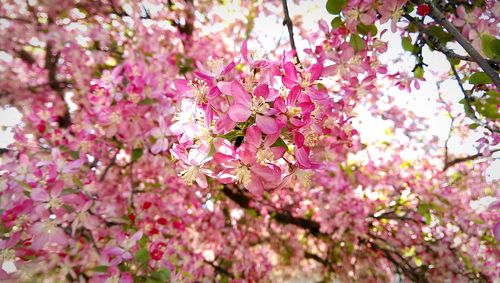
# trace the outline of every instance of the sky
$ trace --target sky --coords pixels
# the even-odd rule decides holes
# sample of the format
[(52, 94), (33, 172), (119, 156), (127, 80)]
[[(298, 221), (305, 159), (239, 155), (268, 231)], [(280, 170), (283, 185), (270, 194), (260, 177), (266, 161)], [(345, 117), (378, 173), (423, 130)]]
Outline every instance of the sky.
[[(437, 113), (438, 105), (436, 101), (437, 90), (436, 85), (436, 78), (432, 77), (430, 70), (441, 71), (449, 71), (449, 64), (443, 54), (424, 49), (425, 62), (429, 65), (426, 69), (426, 82), (420, 82), (421, 88), (411, 93), (404, 92), (395, 87), (386, 89), (387, 94), (396, 98), (395, 104), (403, 108), (408, 107), (418, 116), (433, 120), (426, 134), (438, 136), (443, 147), (449, 131), (450, 119), (445, 113)], [(268, 52), (276, 48), (277, 43), (288, 40), (287, 30), (282, 24), (282, 19), (277, 17), (257, 17), (255, 21), (253, 32), (262, 36), (264, 45), (262, 53)], [(386, 139), (387, 133), (386, 129), (390, 127), (390, 123), (377, 117), (372, 117), (366, 109), (359, 108), (355, 126), (361, 134), (363, 142), (372, 143)], [(324, 6), (324, 1), (315, 1), (305, 2), (298, 5), (289, 0), (289, 8), (292, 19), (297, 15), (302, 15), (303, 26), (307, 29), (317, 29), (317, 23), (320, 18), (330, 22), (333, 16), (328, 14)], [(382, 40), (389, 42), (389, 51), (381, 57), (387, 62), (395, 58), (399, 58), (403, 61), (401, 65), (393, 66), (393, 72), (397, 68), (405, 68), (411, 71), (415, 59), (401, 48), (401, 35), (388, 32), (383, 35)], [(12, 128), (20, 123), (21, 115), (16, 109), (8, 106), (0, 107), (0, 147), (5, 147), (12, 142)], [(464, 140), (459, 139), (456, 135), (451, 138), (449, 144), (449, 149), (451, 153), (459, 155), (476, 154), (474, 143), (481, 135), (479, 131)], [(453, 102), (453, 113), (463, 112), (463, 106), (457, 102), (463, 98), (456, 80), (450, 79), (442, 83), (443, 98)], [(238, 0), (223, 7), (217, 12), (227, 15), (226, 19), (230, 21), (235, 18), (244, 17), (238, 8)], [(489, 179), (500, 180), (500, 154), (497, 154), (497, 158), (487, 172)], [(296, 34), (297, 47), (299, 51), (310, 46)], [(463, 53), (460, 47), (456, 46), (456, 53)], [(5, 59), (5, 53), (0, 52), (0, 60)], [(379, 31), (389, 26), (385, 25), (379, 27)], [(251, 42), (248, 49), (252, 48)]]

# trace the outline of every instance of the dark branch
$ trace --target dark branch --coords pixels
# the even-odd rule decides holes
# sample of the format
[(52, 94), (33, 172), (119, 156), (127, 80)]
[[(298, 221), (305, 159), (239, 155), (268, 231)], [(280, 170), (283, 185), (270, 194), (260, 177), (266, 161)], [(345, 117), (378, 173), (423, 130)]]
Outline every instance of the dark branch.
[(291, 48), (295, 51), (295, 55), (294, 56), (297, 61), (298, 64), (300, 64), (300, 60), (298, 56), (297, 49), (295, 43), (293, 29), (293, 23), (290, 17), (287, 2), (287, 0), (282, 0), (282, 3), (284, 12), (284, 16), (283, 25), (286, 25), (288, 30), (288, 34), (289, 34)]
[[(293, 216), (289, 211), (273, 211), (274, 218), (280, 223), (285, 224), (291, 224), (309, 231), (312, 235), (316, 236), (320, 236), (320, 225), (316, 222), (304, 218), (298, 217)], [(230, 199), (236, 203), (241, 207), (246, 209), (250, 209), (254, 211), (259, 215), (261, 214), (258, 211), (251, 207), (251, 199), (243, 193), (234, 191), (227, 186), (223, 186), (222, 192)]]
[[(481, 157), (485, 157), (483, 153), (478, 153), (476, 154), (464, 157), (458, 158), (456, 158), (446, 163), (443, 169), (443, 171), (445, 171), (451, 167), (457, 164), (468, 161), (474, 160)], [(491, 151), (492, 154), (500, 151), (500, 148)]]

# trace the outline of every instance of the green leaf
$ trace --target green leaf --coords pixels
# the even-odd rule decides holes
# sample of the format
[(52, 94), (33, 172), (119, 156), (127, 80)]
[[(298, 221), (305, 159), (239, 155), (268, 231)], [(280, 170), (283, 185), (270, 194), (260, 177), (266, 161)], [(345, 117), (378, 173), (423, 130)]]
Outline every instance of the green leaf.
[(410, 37), (404, 37), (401, 42), (402, 46), (405, 51), (413, 52), (414, 48), (414, 46)]
[(449, 62), (455, 66), (459, 64), (461, 61), (459, 58), (449, 58)]
[(100, 265), (101, 266), (97, 266), (93, 268), (93, 271), (103, 273), (107, 273), (108, 271), (108, 266)]
[(240, 136), (242, 136), (242, 134), (240, 130), (235, 130), (223, 135), (219, 135), (219, 137), (224, 138), (232, 142), (235, 140)]
[(156, 99), (152, 98), (146, 98), (138, 102), (138, 105), (150, 105), (154, 104), (158, 102)]
[(474, 129), (478, 128), (479, 124), (475, 123), (468, 125), (469, 129)]
[(481, 37), (482, 48), (485, 55), (489, 58), (493, 59), (499, 57), (500, 57), (500, 40), (489, 34), (485, 33)]
[(424, 68), (421, 66), (417, 66), (414, 70), (414, 75), (415, 77), (420, 79), (423, 78), (424, 74)]
[(359, 23), (356, 28), (359, 33), (365, 35), (366, 35), (369, 33), (371, 33), (372, 36), (374, 36), (378, 33), (378, 29), (377, 28), (374, 24), (368, 25), (364, 25), (363, 23)]
[(69, 154), (73, 159), (79, 159), (79, 151), (70, 151)]
[(145, 235), (143, 235), (139, 241), (139, 245), (143, 248), (145, 248), (147, 245), (147, 236)]
[(150, 256), (148, 250), (144, 247), (143, 247), (135, 254), (134, 258), (138, 263), (142, 265), (147, 263), (148, 261), (149, 263)]
[(430, 207), (430, 205), (425, 203), (420, 203), (417, 208), (419, 213), (424, 217), (426, 224), (430, 224), (431, 220)]
[(443, 28), (438, 26), (432, 26), (428, 28), (429, 32), (433, 35), (438, 39), (440, 44), (445, 44), (450, 41), (453, 40), (453, 36), (446, 32), (445, 32)]
[(328, 0), (326, 4), (326, 10), (331, 14), (339, 14), (343, 8), (347, 5), (348, 1), (349, 0)]
[(170, 280), (170, 270), (165, 268), (152, 272), (149, 278), (157, 282), (169, 282)]
[(357, 34), (351, 34), (350, 43), (350, 44), (357, 53), (365, 48), (365, 43), (363, 39)]
[(286, 143), (280, 138), (279, 138), (270, 146), (272, 147), (279, 146), (285, 148), (288, 152), (288, 147)]
[(476, 85), (477, 84), (487, 84), (492, 82), (491, 78), (485, 73), (483, 72), (475, 72), (469, 79), (469, 83), (472, 84)]
[(331, 25), (334, 29), (342, 26), (344, 23), (340, 17), (338, 17), (334, 18), (331, 22)]
[(143, 148), (137, 148), (133, 149), (131, 157), (132, 161), (133, 162), (137, 161), (143, 154)]

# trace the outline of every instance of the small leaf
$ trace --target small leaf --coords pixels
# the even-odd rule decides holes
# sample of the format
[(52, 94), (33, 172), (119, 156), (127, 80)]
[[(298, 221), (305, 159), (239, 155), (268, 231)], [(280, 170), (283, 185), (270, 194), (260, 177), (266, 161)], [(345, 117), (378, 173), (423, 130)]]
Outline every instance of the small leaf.
[(401, 42), (402, 46), (405, 51), (413, 52), (414, 48), (414, 46), (410, 37), (404, 37)]
[(154, 281), (163, 282), (169, 282), (170, 280), (170, 270), (165, 268), (166, 269), (162, 269), (155, 271), (151, 273), (150, 278), (154, 280)]
[(424, 74), (424, 68), (421, 66), (417, 66), (414, 70), (414, 75), (415, 77), (420, 79), (423, 78)]
[(150, 257), (149, 253), (147, 249), (143, 247), (136, 253), (134, 257), (137, 262), (142, 265), (148, 262), (149, 262)]
[(368, 35), (369, 32), (372, 36), (374, 36), (376, 35), (378, 31), (377, 27), (373, 24), (369, 25), (364, 25), (363, 23), (359, 23), (356, 28), (359, 33), (364, 35)]
[(340, 17), (338, 17), (334, 18), (331, 22), (331, 25), (334, 29), (339, 27), (343, 25), (344, 23)]
[(143, 154), (143, 148), (137, 148), (133, 149), (132, 153), (131, 158), (133, 162), (137, 161)]
[(425, 203), (420, 203), (417, 208), (419, 213), (424, 217), (426, 224), (430, 224), (431, 220), (430, 209), (430, 205)]
[(489, 58), (493, 59), (497, 57), (500, 57), (500, 40), (489, 34), (486, 33), (481, 36), (481, 42), (483, 51), (485, 55)]
[(469, 79), (469, 83), (472, 84), (476, 85), (477, 84), (488, 84), (492, 82), (491, 78), (485, 73), (483, 72), (475, 72)]
[(224, 138), (232, 142), (236, 140), (239, 136), (243, 136), (242, 135), (241, 131), (237, 130), (235, 130), (223, 135), (219, 135), (219, 137)]
[(357, 53), (365, 48), (365, 43), (363, 39), (357, 34), (351, 34), (350, 43), (350, 44)]
[(339, 14), (343, 8), (347, 5), (348, 1), (349, 0), (328, 0), (326, 4), (326, 10), (331, 14)]
[(138, 102), (138, 105), (150, 105), (154, 104), (158, 102), (156, 99), (152, 98), (146, 98)]
[(108, 271), (108, 266), (102, 265), (98, 266), (97, 266), (93, 268), (93, 271), (103, 273), (107, 273)]
[(432, 26), (428, 28), (428, 29), (430, 33), (438, 38), (440, 44), (445, 44), (450, 41), (453, 40), (453, 36), (446, 32), (445, 32), (443, 28), (438, 26)]
[(478, 128), (479, 124), (475, 123), (468, 125), (469, 129), (474, 129)]
[(285, 148), (288, 152), (288, 147), (286, 143), (280, 138), (279, 138), (270, 146), (272, 147), (279, 146)]

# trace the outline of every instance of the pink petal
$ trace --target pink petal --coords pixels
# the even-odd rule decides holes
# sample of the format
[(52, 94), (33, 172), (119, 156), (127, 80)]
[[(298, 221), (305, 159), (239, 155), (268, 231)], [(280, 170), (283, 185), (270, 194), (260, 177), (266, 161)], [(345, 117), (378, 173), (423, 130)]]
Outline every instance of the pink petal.
[(231, 71), (236, 65), (235, 62), (231, 62), (231, 63), (227, 65), (221, 73), (221, 75), (224, 75)]
[(287, 97), (287, 104), (290, 105), (294, 105), (301, 92), (301, 87), (298, 85), (297, 85), (291, 89)]
[(245, 122), (250, 117), (251, 113), (249, 107), (241, 104), (236, 104), (229, 107), (228, 115), (231, 119), (232, 121), (239, 122)]
[(231, 84), (231, 93), (236, 103), (245, 105), (250, 106), (252, 102), (251, 97), (239, 82), (235, 81)]
[(255, 147), (259, 147), (261, 143), (262, 138), (262, 134), (258, 127), (254, 125), (253, 125), (246, 129), (245, 141), (249, 143), (253, 146)]
[(174, 83), (175, 88), (178, 92), (185, 93), (191, 90), (191, 87), (188, 86), (188, 83), (189, 81), (185, 79), (177, 79), (179, 80), (175, 80)]
[(48, 192), (46, 189), (37, 187), (32, 190), (31, 195), (30, 195), (32, 200), (41, 202), (45, 202), (49, 201), (50, 197)]
[(232, 120), (231, 119), (228, 115), (224, 115), (220, 117), (219, 118), (215, 125), (215, 133), (218, 134), (224, 134), (229, 132), (232, 130), (233, 130), (237, 123)]
[(252, 172), (256, 174), (262, 178), (266, 181), (271, 182), (275, 182), (279, 181), (281, 174), (281, 170), (276, 166), (271, 166), (253, 165), (250, 169)]
[(297, 71), (294, 64), (292, 62), (288, 62), (284, 64), (283, 68), (285, 72), (285, 77), (293, 81), (297, 82), (298, 80)]
[(243, 41), (242, 45), (242, 49), (241, 50), (242, 56), (246, 62), (249, 62), (248, 57), (247, 41), (245, 41), (247, 40)]
[(311, 75), (310, 81), (312, 82), (318, 80), (322, 73), (323, 69), (323, 68), (322, 64), (318, 63), (316, 63), (308, 68), (308, 71)]
[(279, 129), (276, 123), (275, 119), (274, 119), (270, 117), (261, 115), (257, 115), (256, 119), (256, 123), (259, 129), (265, 134), (273, 134), (278, 133)]
[(283, 85), (289, 89), (290, 89), (297, 85), (297, 82), (289, 79), (285, 77), (282, 77), (282, 81)]
[(251, 181), (246, 187), (246, 189), (255, 195), (260, 196), (263, 194), (264, 190), (264, 188), (262, 182), (259, 178), (254, 178), (254, 176), (253, 175)]
[(254, 90), (254, 95), (258, 97), (260, 96), (264, 98), (265, 100), (269, 95), (269, 88), (267, 84), (259, 84)]
[(294, 151), (297, 162), (298, 163), (300, 168), (304, 168), (306, 169), (311, 168), (311, 162), (309, 157), (309, 153), (306, 151), (304, 147), (295, 147), (295, 149)]

